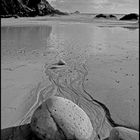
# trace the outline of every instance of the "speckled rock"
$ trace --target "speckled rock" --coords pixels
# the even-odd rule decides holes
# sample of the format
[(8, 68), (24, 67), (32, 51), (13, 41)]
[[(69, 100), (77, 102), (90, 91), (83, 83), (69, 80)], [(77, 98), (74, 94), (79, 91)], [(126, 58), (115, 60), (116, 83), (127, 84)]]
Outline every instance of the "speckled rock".
[(110, 133), (110, 137), (109, 140), (122, 140), (120, 139), (125, 140), (139, 140), (139, 132), (134, 130), (122, 127), (116, 127), (112, 129)]
[(31, 126), (32, 130), (36, 133), (38, 137), (44, 140), (46, 140), (51, 139), (49, 140), (59, 139), (63, 140), (64, 139), (69, 139), (86, 140), (90, 140), (94, 139), (96, 133), (94, 131), (90, 120), (86, 113), (77, 105), (71, 101), (67, 99), (60, 97), (54, 96), (45, 101), (34, 113), (31, 120)]

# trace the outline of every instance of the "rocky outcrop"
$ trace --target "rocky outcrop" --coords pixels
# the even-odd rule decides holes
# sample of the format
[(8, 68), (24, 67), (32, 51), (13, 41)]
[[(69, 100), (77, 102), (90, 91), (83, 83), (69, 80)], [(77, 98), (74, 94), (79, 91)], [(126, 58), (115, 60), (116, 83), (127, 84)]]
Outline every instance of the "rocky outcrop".
[[(24, 124), (26, 125), (17, 126), (4, 129), (1, 130), (1, 139), (4, 140), (9, 140), (7, 139), (14, 140), (42, 140), (36, 136), (36, 135), (32, 130), (30, 124)], [(138, 140), (139, 138), (139, 132), (137, 131), (122, 127), (114, 127), (110, 132), (110, 133), (109, 137), (108, 137), (102, 140)], [(55, 139), (51, 139), (54, 140), (60, 140), (57, 138)], [(61, 133), (61, 130), (60, 131)]]
[(109, 17), (107, 18), (113, 19), (117, 19), (117, 17), (111, 14), (107, 16)]
[(99, 14), (94, 17), (96, 18), (106, 18), (106, 15), (102, 14)]
[(78, 11), (76, 11), (72, 14), (80, 14), (80, 12)]
[(26, 124), (26, 125), (17, 126), (3, 129), (1, 131), (1, 140), (38, 140), (38, 138), (34, 135), (36, 134), (32, 133), (31, 129), (30, 124)]
[(20, 2), (17, 0), (7, 0), (9, 1), (5, 0), (1, 0), (1, 17), (4, 17), (17, 16), (15, 15), (20, 16), (31, 16), (32, 13), (34, 13), (34, 11), (26, 6), (27, 5), (24, 5)]
[(117, 19), (117, 17), (111, 14), (109, 15), (103, 14), (99, 14), (95, 16), (95, 19)]
[(1, 17), (8, 17), (17, 16), (21, 17), (36, 16), (38, 15), (41, 16), (52, 14), (67, 14), (65, 13), (55, 9), (49, 4), (47, 0), (2, 0), (1, 3)]
[(110, 137), (109, 140), (139, 140), (139, 132), (138, 131), (123, 127), (116, 127), (112, 129), (110, 133)]
[(50, 14), (64, 14), (66, 13), (60, 12), (60, 11), (53, 8), (48, 2), (49, 1), (43, 0), (35, 0), (37, 1), (33, 0), (28, 0), (30, 1), (26, 2), (26, 4), (29, 8), (34, 9), (37, 13), (38, 15), (42, 16)]
[(139, 19), (139, 15), (134, 13), (133, 13), (126, 15), (119, 19), (122, 20), (138, 20)]

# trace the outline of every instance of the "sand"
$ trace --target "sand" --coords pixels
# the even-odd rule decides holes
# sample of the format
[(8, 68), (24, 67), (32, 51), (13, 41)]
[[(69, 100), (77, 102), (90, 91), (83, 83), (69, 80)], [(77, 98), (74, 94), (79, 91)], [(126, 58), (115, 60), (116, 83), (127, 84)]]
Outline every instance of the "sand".
[[(45, 53), (48, 55), (44, 55), (44, 53), (37, 50), (31, 57), (26, 55), (22, 57), (20, 56), (22, 52), (19, 52), (18, 56), (11, 58), (6, 55), (6, 57), (2, 58), (1, 73), (2, 78), (1, 91), (2, 89), (1, 98), (2, 103), (1, 110), (1, 116), (2, 128), (19, 125), (28, 115), (33, 113), (32, 106), (36, 107), (45, 99), (50, 96), (52, 92), (57, 93), (57, 90), (54, 85), (54, 88), (45, 73), (45, 64), (52, 64), (56, 62), (61, 58), (64, 58), (64, 61), (69, 65), (74, 62), (79, 63), (79, 61), (86, 64), (88, 70), (88, 74), (86, 78), (85, 85), (85, 89), (97, 100), (103, 103), (107, 106), (110, 111), (113, 120), (119, 124), (134, 128), (138, 130), (139, 118), (138, 120), (139, 101), (138, 97), (139, 97), (138, 91), (139, 83), (139, 74), (138, 72), (139, 68), (138, 64), (139, 60), (137, 43), (131, 43), (133, 47), (122, 46), (122, 48), (115, 48), (110, 45), (105, 52), (105, 46), (95, 48), (96, 53), (92, 53), (92, 48), (86, 48), (86, 52), (80, 51), (78, 45), (75, 50), (76, 54), (80, 53), (81, 58), (70, 60), (66, 57), (62, 57), (61, 55), (57, 55), (58, 47), (57, 49), (51, 48)], [(79, 24), (80, 27), (86, 24), (105, 27), (106, 26), (113, 26), (133, 27), (138, 28), (138, 24), (134, 22), (128, 21), (121, 22), (117, 21), (103, 23), (98, 21), (93, 22), (92, 18), (86, 19), (82, 17), (77, 18), (64, 16), (59, 19), (59, 17), (47, 17), (25, 18), (16, 19), (12, 18), (8, 19), (2, 19), (1, 22), (3, 28), (8, 26), (12, 27), (29, 26), (46, 26), (53, 25), (55, 28), (58, 23), (63, 25), (72, 24), (72, 26)], [(44, 90), (44, 88), (47, 93), (44, 98), (39, 92)], [(86, 55), (83, 59), (82, 55)], [(75, 73), (73, 73), (73, 78)], [(81, 38), (85, 36), (83, 35)]]

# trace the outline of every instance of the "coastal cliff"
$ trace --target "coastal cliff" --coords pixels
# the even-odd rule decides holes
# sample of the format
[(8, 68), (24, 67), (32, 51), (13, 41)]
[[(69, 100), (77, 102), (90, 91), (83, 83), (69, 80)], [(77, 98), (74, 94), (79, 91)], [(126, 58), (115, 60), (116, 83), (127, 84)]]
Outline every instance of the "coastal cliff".
[(7, 0), (9, 1), (5, 0), (1, 0), (1, 17), (24, 17), (37, 16), (52, 15), (54, 14), (65, 15), (66, 13), (60, 11), (52, 7), (47, 0)]

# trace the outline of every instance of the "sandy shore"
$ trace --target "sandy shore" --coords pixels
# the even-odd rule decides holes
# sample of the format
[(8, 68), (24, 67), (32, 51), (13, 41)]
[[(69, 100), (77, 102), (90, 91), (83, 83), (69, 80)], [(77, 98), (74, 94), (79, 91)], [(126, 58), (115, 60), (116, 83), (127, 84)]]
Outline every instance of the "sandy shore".
[[(94, 19), (94, 16), (90, 15), (91, 16), (81, 15), (72, 15), (68, 16), (54, 16), (50, 17), (52, 16), (37, 17), (31, 18), (33, 17), (23, 18), (16, 19), (12, 18), (6, 18), (8, 19), (2, 18), (1, 21), (1, 26), (16, 26), (29, 25), (29, 24), (33, 26), (34, 25), (47, 25), (52, 21), (56, 21), (56, 25), (59, 22), (67, 23), (69, 24), (74, 22), (74, 24), (77, 23), (86, 23), (90, 24), (89, 23), (100, 26), (115, 26), (132, 27), (139, 27), (139, 25), (137, 21), (128, 21), (112, 20)], [(41, 20), (41, 24), (40, 22)]]
[[(109, 48), (110, 52), (105, 53), (93, 54), (88, 56), (85, 61), (88, 68), (88, 74), (87, 79), (85, 82), (85, 89), (92, 94), (92, 96), (98, 100), (106, 105), (109, 109), (111, 113), (112, 117), (117, 123), (138, 129), (139, 120), (138, 117), (139, 96), (138, 92), (139, 80), (138, 81), (139, 74), (138, 72), (139, 68), (138, 64), (139, 60), (138, 51), (137, 45), (134, 45), (133, 48), (122, 46), (122, 48), (115, 48), (111, 47)], [(1, 70), (2, 82), (2, 96), (1, 94), (2, 100), (1, 113), (2, 117), (1, 119), (2, 125), (2, 129), (10, 126), (18, 125), (23, 118), (25, 114), (35, 102), (38, 94), (41, 90), (47, 87), (46, 92), (51, 91), (56, 92), (56, 89), (53, 89), (49, 80), (46, 76), (44, 72), (44, 65), (53, 63), (60, 59), (58, 55), (57, 57), (55, 50), (51, 50), (46, 56), (39, 53), (37, 53), (31, 58), (24, 56), (24, 58), (10, 59), (2, 60)], [(30, 18), (12, 19), (14, 18), (6, 19), (2, 19), (1, 22), (2, 27), (10, 26), (14, 27), (30, 25), (35, 26), (41, 26), (48, 25), (57, 24), (58, 22), (62, 23), (71, 24), (67, 21), (73, 21), (70, 23), (75, 23), (80, 24), (84, 23), (85, 19), (81, 17), (77, 21), (73, 16), (69, 19), (66, 17), (61, 17), (62, 22), (58, 17), (37, 17), (35, 18)], [(96, 22), (92, 23), (89, 18), (90, 24), (96, 24), (104, 26), (108, 25), (115, 26), (138, 27), (138, 24), (134, 22), (111, 22), (103, 24)], [(66, 64), (69, 61), (65, 60)]]

